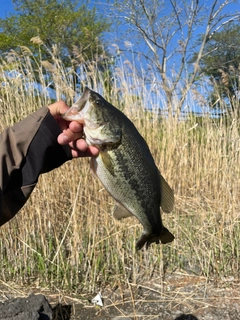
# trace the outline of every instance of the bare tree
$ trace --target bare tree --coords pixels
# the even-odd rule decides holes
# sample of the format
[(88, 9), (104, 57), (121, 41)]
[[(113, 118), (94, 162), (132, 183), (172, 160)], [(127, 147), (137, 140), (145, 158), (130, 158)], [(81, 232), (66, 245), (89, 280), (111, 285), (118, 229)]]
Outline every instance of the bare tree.
[[(199, 0), (116, 0), (112, 9), (119, 20), (125, 24), (128, 28), (125, 37), (129, 39), (135, 38), (135, 43), (138, 41), (141, 46), (141, 50), (135, 50), (136, 54), (141, 54), (145, 60), (158, 75), (158, 89), (163, 91), (165, 96), (168, 109), (171, 114), (179, 114), (183, 106), (189, 91), (199, 76), (199, 65), (204, 53), (204, 49), (207, 42), (216, 31), (217, 31), (225, 24), (240, 17), (240, 13), (231, 11), (233, 4), (237, 2), (233, 0), (207, 0), (203, 1)], [(194, 63), (188, 63), (196, 50), (196, 46), (198, 46), (198, 53), (195, 57)], [(147, 50), (142, 50), (144, 43)]]

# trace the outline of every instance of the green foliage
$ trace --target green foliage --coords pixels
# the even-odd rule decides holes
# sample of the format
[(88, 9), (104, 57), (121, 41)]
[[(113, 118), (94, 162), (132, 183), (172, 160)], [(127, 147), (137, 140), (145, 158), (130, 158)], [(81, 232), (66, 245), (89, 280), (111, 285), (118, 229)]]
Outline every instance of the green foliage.
[[(27, 54), (29, 59), (31, 59), (37, 82), (41, 82), (39, 76), (35, 70), (39, 69), (39, 65), (50, 62), (52, 65), (51, 70), (60, 61), (64, 68), (71, 68), (71, 73), (75, 83), (74, 88), (75, 91), (80, 82), (79, 77), (79, 65), (86, 65), (86, 61), (97, 61), (97, 57), (104, 54), (106, 60), (107, 54), (105, 53), (103, 37), (104, 33), (110, 29), (110, 24), (94, 7), (90, 10), (82, 1), (80, 5), (78, 1), (70, 0), (63, 1), (53, 0), (13, 0), (17, 14), (9, 16), (5, 19), (0, 19), (0, 55), (13, 50), (20, 55)], [(44, 67), (42, 71), (47, 79), (49, 83), (54, 83), (52, 73), (49, 69)], [(97, 67), (101, 73), (101, 67), (104, 62), (104, 57), (102, 62), (98, 59)], [(57, 88), (50, 85), (55, 90)]]
[(222, 99), (227, 99), (227, 104), (233, 112), (236, 108), (236, 105), (239, 101), (237, 94), (240, 85), (239, 81), (240, 61), (240, 54), (239, 50), (240, 42), (240, 25), (235, 23), (228, 24), (218, 32), (214, 33), (211, 38), (207, 41), (205, 49), (205, 54), (202, 59), (201, 64), (202, 71), (213, 80), (214, 85), (214, 89), (209, 98), (212, 105), (216, 108), (220, 108), (221, 106)]
[(101, 49), (102, 34), (109, 29), (110, 24), (97, 13), (94, 7), (92, 10), (87, 9), (86, 4), (81, 4), (78, 8), (77, 1), (67, 0), (61, 3), (56, 0), (13, 0), (17, 14), (0, 20), (0, 26), (1, 30), (0, 37), (0, 53), (18, 48), (20, 46), (27, 46), (37, 57), (39, 53), (37, 44), (31, 42), (32, 38), (38, 36), (46, 46), (41, 54), (43, 59), (50, 58), (47, 49), (51, 49), (54, 44), (59, 48), (59, 55), (63, 60), (70, 61), (66, 57), (73, 56), (72, 51), (73, 46), (80, 47), (87, 58), (92, 59), (93, 54)]

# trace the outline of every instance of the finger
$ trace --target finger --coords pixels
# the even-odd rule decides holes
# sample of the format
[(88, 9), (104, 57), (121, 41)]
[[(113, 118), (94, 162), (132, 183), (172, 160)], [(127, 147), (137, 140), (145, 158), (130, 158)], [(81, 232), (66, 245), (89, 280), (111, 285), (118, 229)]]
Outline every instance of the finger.
[(65, 130), (64, 131), (64, 132), (59, 135), (57, 140), (59, 144), (64, 145), (72, 142), (72, 141), (80, 139), (82, 137), (83, 133), (81, 130), (79, 133), (79, 131), (75, 133), (76, 132), (72, 132), (69, 128)]
[(87, 150), (85, 151), (89, 152), (90, 156), (95, 157), (97, 157), (99, 154), (99, 149), (97, 147), (93, 146), (89, 146)]
[(87, 150), (88, 146), (85, 140), (83, 139), (80, 139), (73, 141), (69, 143), (69, 146), (73, 149), (77, 150), (81, 152), (85, 152)]
[(69, 124), (69, 128), (71, 131), (77, 133), (75, 132), (79, 132), (83, 130), (83, 125), (80, 123), (76, 121), (71, 121)]
[(66, 112), (69, 108), (64, 101), (60, 100), (61, 101), (58, 101), (48, 106), (48, 107), (50, 111), (50, 112), (55, 119), (57, 119)]
[(83, 152), (84, 151), (80, 151), (77, 149), (72, 149), (72, 156), (73, 158), (84, 157), (94, 157), (98, 156), (99, 152), (99, 151), (96, 147), (90, 146)]

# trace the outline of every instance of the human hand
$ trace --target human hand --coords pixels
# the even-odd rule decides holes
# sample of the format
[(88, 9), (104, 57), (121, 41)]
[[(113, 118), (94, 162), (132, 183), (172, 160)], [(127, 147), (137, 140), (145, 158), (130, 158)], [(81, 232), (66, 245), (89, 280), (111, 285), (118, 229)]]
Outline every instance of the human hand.
[(63, 132), (59, 135), (57, 140), (60, 145), (64, 145), (68, 144), (70, 146), (72, 155), (73, 158), (82, 157), (95, 157), (99, 154), (99, 150), (93, 146), (88, 146), (85, 140), (82, 139), (83, 133), (83, 125), (77, 121), (73, 121), (69, 122), (62, 118), (62, 115), (70, 108), (62, 100), (48, 106), (50, 112), (62, 130)]

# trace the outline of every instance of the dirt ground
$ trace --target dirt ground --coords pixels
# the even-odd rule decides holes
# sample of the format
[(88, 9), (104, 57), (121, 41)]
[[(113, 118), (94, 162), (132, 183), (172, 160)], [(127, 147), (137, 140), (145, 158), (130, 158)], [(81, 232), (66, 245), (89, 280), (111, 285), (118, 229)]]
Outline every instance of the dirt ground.
[(2, 302), (14, 297), (27, 296), (32, 292), (36, 294), (40, 293), (43, 294), (54, 309), (53, 320), (75, 320), (79, 319), (92, 320), (96, 319), (103, 320), (151, 320), (149, 319), (179, 320), (240, 320), (240, 282), (232, 278), (224, 279), (220, 282), (215, 282), (212, 280), (197, 276), (180, 273), (175, 273), (166, 276), (164, 280), (160, 279), (155, 279), (140, 285), (129, 284), (124, 288), (120, 285), (116, 285), (112, 288), (108, 287), (101, 291), (103, 302), (103, 307), (94, 305), (91, 301), (97, 293), (82, 295), (72, 295), (61, 292), (53, 293), (43, 288), (17, 288), (16, 285), (2, 282), (0, 292), (0, 301)]

